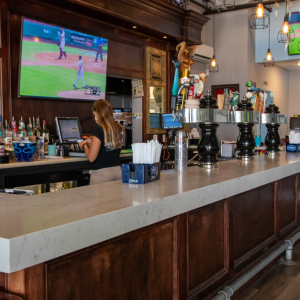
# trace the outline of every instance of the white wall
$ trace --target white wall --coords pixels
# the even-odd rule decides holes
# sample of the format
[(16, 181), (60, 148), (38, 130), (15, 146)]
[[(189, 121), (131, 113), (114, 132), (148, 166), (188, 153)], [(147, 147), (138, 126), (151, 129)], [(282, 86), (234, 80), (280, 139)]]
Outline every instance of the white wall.
[(300, 71), (290, 71), (289, 74), (289, 117), (293, 117), (296, 114), (300, 115)]

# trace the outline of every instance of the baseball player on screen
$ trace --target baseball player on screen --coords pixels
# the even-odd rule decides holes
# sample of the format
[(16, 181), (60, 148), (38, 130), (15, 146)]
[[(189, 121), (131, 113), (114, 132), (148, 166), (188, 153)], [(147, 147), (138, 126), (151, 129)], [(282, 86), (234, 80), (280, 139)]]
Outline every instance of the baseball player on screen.
[(65, 45), (65, 32), (63, 28), (60, 28), (61, 33), (60, 36), (60, 55), (59, 59), (62, 59), (63, 54), (65, 57), (66, 58), (67, 58), (67, 54), (66, 53), (63, 49)]
[(103, 56), (102, 52), (103, 40), (101, 37), (98, 37), (97, 44), (97, 51), (95, 61), (96, 63), (99, 55), (100, 53), (101, 62), (103, 62)]
[(78, 69), (77, 79), (75, 84), (73, 84), (73, 85), (75, 89), (77, 88), (77, 84), (80, 77), (81, 77), (83, 84), (83, 88), (85, 88), (85, 86), (83, 74), (83, 65), (82, 56), (79, 56)]

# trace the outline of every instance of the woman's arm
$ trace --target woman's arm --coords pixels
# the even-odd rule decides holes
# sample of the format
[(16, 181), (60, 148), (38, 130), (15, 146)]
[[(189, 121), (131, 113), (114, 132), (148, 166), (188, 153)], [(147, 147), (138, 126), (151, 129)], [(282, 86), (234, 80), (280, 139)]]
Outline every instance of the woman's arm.
[[(101, 145), (101, 141), (95, 136), (93, 136), (91, 140), (92, 141), (84, 141), (79, 143), (80, 148), (84, 147), (85, 152), (86, 156), (90, 162), (94, 162), (97, 157), (99, 153)], [(88, 144), (89, 143), (90, 145), (90, 149), (88, 146), (84, 146)]]

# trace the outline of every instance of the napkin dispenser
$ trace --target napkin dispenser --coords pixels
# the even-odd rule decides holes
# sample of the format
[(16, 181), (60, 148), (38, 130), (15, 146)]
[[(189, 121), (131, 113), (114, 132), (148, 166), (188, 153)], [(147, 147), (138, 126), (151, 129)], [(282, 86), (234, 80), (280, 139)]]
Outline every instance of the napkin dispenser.
[(159, 161), (158, 163), (148, 164), (136, 164), (132, 163), (126, 164), (122, 164), (122, 175), (123, 183), (136, 184), (145, 184), (150, 182), (155, 181), (160, 179), (161, 164)]

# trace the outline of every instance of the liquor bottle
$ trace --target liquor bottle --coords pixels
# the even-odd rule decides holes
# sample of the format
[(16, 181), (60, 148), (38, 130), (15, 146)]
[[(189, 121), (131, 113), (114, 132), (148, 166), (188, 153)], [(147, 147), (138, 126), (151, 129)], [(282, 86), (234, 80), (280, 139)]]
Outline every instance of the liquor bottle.
[(3, 126), (2, 125), (2, 118), (0, 113), (0, 156), (4, 156), (5, 154), (5, 138), (6, 138), (5, 134), (5, 130)]
[(42, 129), (40, 125), (39, 118), (37, 120), (37, 127), (36, 132), (37, 132), (36, 136), (38, 137), (42, 137), (43, 135)]
[(37, 136), (37, 129), (35, 121), (35, 119), (33, 116), (33, 126), (32, 131), (33, 129), (33, 135), (36, 136)]
[(6, 119), (5, 121), (5, 136), (6, 134), (5, 142), (5, 146), (6, 150), (11, 151), (13, 151), (12, 138), (12, 133), (13, 133), (11, 129), (10, 129), (8, 124)]
[(17, 143), (21, 140), (20, 139), (17, 126), (14, 126), (13, 129), (13, 143)]
[(28, 130), (27, 131), (27, 136), (33, 136), (33, 130), (32, 125), (31, 118), (29, 118)]
[(25, 128), (25, 124), (21, 115), (20, 125), (22, 130)]
[(18, 132), (20, 140), (21, 140), (23, 136), (22, 125), (21, 127), (21, 122), (19, 122)]
[(11, 122), (12, 127), (12, 131), (13, 129), (16, 125), (15, 120), (13, 115), (12, 120), (12, 124)]
[(48, 153), (49, 136), (49, 131), (46, 126), (46, 120), (43, 120), (43, 129), (44, 145), (45, 153)]

